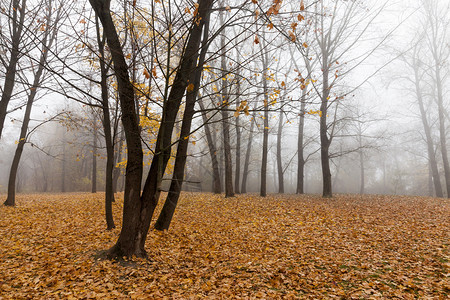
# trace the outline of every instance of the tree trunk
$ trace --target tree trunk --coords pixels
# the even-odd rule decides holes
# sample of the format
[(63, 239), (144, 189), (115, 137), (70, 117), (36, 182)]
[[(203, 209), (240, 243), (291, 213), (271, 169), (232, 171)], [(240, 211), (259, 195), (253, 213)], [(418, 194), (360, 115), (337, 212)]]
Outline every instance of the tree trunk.
[(222, 192), (219, 168), (219, 164), (217, 156), (217, 149), (212, 136), (210, 125), (207, 118), (205, 109), (202, 98), (198, 100), (200, 108), (202, 112), (202, 118), (203, 122), (208, 145), (209, 151), (211, 157), (213, 180), (213, 193), (218, 194)]
[(13, 14), (11, 22), (12, 33), (11, 34), (11, 52), (9, 62), (6, 68), (5, 73), (4, 85), (2, 91), (2, 95), (0, 101), (0, 140), (2, 135), (2, 130), (3, 130), (7, 112), (7, 108), (12, 95), (15, 83), (17, 64), (19, 59), (20, 51), (19, 47), (21, 43), (24, 24), (24, 20), (26, 13), (26, 0), (22, 0), (21, 6), (19, 0), (13, 0), (13, 5), (12, 10)]
[(282, 108), (283, 106), (283, 102), (284, 101), (280, 100), (280, 104), (281, 106), (279, 115), (279, 119), (277, 137), (277, 162), (278, 184), (278, 192), (281, 194), (285, 193), (284, 192), (284, 178), (282, 162), (282, 146), (281, 148), (282, 140), (282, 132), (284, 120), (284, 113)]
[[(365, 190), (365, 177), (364, 162), (364, 158), (363, 151), (361, 150), (359, 150), (360, 168), (360, 193), (361, 195), (364, 194)], [(361, 143), (360, 141), (360, 145), (361, 147)]]
[[(235, 183), (234, 185), (235, 193), (238, 194), (240, 193), (240, 174), (241, 170), (240, 166), (241, 162), (241, 136), (240, 119), (239, 112), (236, 116), (235, 121), (236, 142), (235, 159)], [(236, 74), (237, 82), (237, 88), (236, 95), (237, 93), (236, 102), (236, 111), (240, 106), (241, 105), (240, 98), (240, 70), (238, 69)], [(237, 64), (240, 65), (240, 62), (238, 58)]]
[(128, 68), (113, 20), (110, 13), (110, 0), (89, 0), (92, 7), (102, 23), (105, 35), (111, 52), (115, 74), (117, 79), (118, 85), (119, 98), (122, 112), (122, 121), (125, 133), (128, 151), (128, 155), (126, 171), (123, 217), (123, 223), (120, 235), (117, 242), (109, 251), (109, 257), (115, 257), (130, 256), (145, 257), (146, 253), (143, 246), (146, 238), (138, 229), (142, 221), (140, 217), (141, 203), (140, 195), (143, 165), (143, 153), (141, 144), (139, 127), (137, 121), (135, 104), (134, 99), (134, 89), (129, 77)]
[[(184, 113), (181, 127), (180, 138), (178, 144), (176, 157), (173, 174), (169, 191), (165, 202), (161, 212), (155, 224), (155, 230), (168, 230), (175, 211), (183, 184), (186, 160), (192, 121), (195, 111), (195, 104), (199, 90), (201, 77), (208, 45), (209, 21), (209, 12), (205, 17), (204, 21), (203, 40), (201, 52), (198, 59), (198, 64), (194, 72), (191, 73), (189, 81), (194, 84), (193, 90), (187, 92)], [(195, 55), (194, 60), (196, 63), (198, 55)]]
[(329, 152), (330, 140), (328, 137), (328, 127), (327, 123), (328, 103), (330, 90), (329, 83), (329, 78), (328, 59), (324, 50), (323, 52), (322, 64), (323, 72), (322, 76), (323, 78), (323, 82), (321, 102), (320, 111), (320, 123), (321, 161), (323, 184), (323, 197), (330, 198), (332, 197), (332, 184), (330, 167), (329, 160)]
[(114, 201), (113, 180), (114, 158), (114, 150), (113, 137), (111, 127), (107, 81), (107, 68), (106, 68), (104, 51), (105, 37), (100, 35), (100, 27), (98, 17), (96, 17), (96, 26), (97, 40), (100, 56), (99, 62), (101, 74), (101, 81), (100, 83), (101, 89), (102, 107), (103, 117), (102, 121), (105, 138), (106, 149), (107, 155), (105, 181), (105, 217), (107, 225), (107, 231), (115, 228), (112, 210), (112, 202)]
[(262, 160), (261, 165), (261, 171), (260, 196), (265, 197), (267, 194), (267, 174), (268, 152), (268, 142), (269, 120), (269, 101), (268, 97), (267, 76), (267, 69), (268, 59), (267, 50), (265, 50), (265, 46), (261, 46), (261, 55), (263, 64), (262, 81), (263, 85), (264, 103), (264, 115), (263, 126), (264, 124), (263, 133)]
[(415, 86), (417, 98), (421, 115), (421, 118), (425, 133), (429, 166), (431, 170), (436, 197), (443, 197), (443, 192), (441, 184), (439, 172), (435, 155), (433, 139), (431, 133), (431, 128), (428, 121), (423, 100), (422, 91), (420, 85), (420, 79), (419, 70), (417, 65), (415, 61), (413, 65), (415, 77)]
[(297, 173), (297, 185), (296, 194), (304, 194), (304, 170), (305, 166), (304, 153), (304, 126), (306, 109), (306, 94), (307, 88), (302, 89), (301, 102), (300, 116), (298, 132), (297, 155), (298, 160)]
[[(222, 85), (220, 103), (221, 107), (222, 125), (223, 140), (224, 152), (225, 176), (225, 197), (234, 197), (233, 181), (232, 158), (231, 154), (230, 135), (229, 122), (230, 122), (228, 114), (229, 104), (228, 84), (226, 64), (226, 39), (225, 34), (223, 31), (221, 34), (221, 67)], [(220, 23), (223, 27), (224, 24), (223, 15), (223, 9), (219, 13)]]
[(440, 72), (440, 67), (436, 61), (435, 71), (437, 91), (438, 103), (439, 126), (440, 140), (441, 148), (441, 152), (443, 163), (445, 179), (446, 184), (447, 198), (450, 198), (450, 169), (447, 150), (446, 139), (446, 133), (444, 112), (445, 108), (444, 109), (443, 99), (442, 84)]
[(256, 102), (255, 104), (251, 120), (249, 135), (247, 142), (246, 152), (245, 156), (244, 163), (242, 178), (241, 193), (246, 193), (247, 191), (247, 180), (249, 172), (249, 168), (251, 151), (253, 136), (254, 127), (256, 120), (255, 122), (256, 114)]
[(92, 156), (92, 183), (91, 190), (92, 194), (97, 192), (97, 129), (98, 131), (96, 121), (94, 116), (93, 123), (94, 121), (93, 128), (93, 137)]

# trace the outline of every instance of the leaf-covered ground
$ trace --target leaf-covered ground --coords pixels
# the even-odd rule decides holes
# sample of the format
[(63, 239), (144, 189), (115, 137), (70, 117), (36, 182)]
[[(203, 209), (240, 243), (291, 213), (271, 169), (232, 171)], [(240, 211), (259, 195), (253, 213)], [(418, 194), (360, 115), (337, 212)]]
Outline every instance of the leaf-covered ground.
[[(244, 195), (229, 199), (209, 194), (184, 194), (169, 232), (150, 232), (147, 245), (149, 261), (137, 260), (120, 263), (99, 259), (97, 253), (110, 247), (116, 240), (119, 230), (105, 231), (103, 212), (103, 194), (19, 195), (17, 208), (0, 207), (0, 299), (197, 299), (201, 298), (220, 299), (274, 299), (278, 298), (307, 299), (337, 298), (342, 299), (378, 299), (382, 298), (413, 299), (448, 299), (450, 293), (449, 260), (450, 200), (415, 197), (403, 197), (340, 195), (328, 200), (315, 196), (270, 196), (263, 198), (253, 195)], [(119, 201), (114, 204), (116, 223), (120, 221), (121, 205)]]

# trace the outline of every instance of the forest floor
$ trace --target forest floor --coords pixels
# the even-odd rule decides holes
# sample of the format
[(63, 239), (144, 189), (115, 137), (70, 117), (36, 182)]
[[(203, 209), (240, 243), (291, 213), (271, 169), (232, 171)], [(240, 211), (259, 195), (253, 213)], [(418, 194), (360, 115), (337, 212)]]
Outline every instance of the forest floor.
[[(238, 298), (247, 299), (327, 299), (331, 298), (346, 299), (448, 299), (450, 294), (449, 253), (450, 221), (450, 203), (448, 199), (398, 196), (356, 195), (338, 195), (332, 199), (323, 199), (318, 196), (273, 195), (263, 198), (256, 195), (242, 195), (232, 198), (207, 194), (183, 193), (169, 232), (149, 232), (146, 248), (149, 254), (149, 260), (134, 259), (126, 264), (99, 259), (98, 254), (115, 243), (120, 230), (107, 231), (103, 213), (103, 193), (91, 194), (53, 194), (19, 195), (16, 207), (0, 207), (0, 299), (234, 299)], [(122, 201), (113, 204), (116, 223), (120, 226)]]

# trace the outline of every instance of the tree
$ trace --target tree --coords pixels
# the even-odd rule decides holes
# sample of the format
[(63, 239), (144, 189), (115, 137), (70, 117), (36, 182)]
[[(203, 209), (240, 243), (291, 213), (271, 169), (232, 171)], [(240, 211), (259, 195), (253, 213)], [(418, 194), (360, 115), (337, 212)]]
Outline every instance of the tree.
[[(27, 141), (29, 126), (33, 104), (37, 95), (38, 88), (41, 86), (43, 79), (43, 74), (47, 61), (48, 53), (47, 49), (51, 48), (56, 38), (58, 30), (58, 24), (61, 20), (62, 6), (59, 6), (56, 12), (56, 17), (52, 20), (53, 9), (52, 0), (48, 0), (47, 5), (48, 9), (45, 18), (46, 22), (41, 25), (45, 27), (41, 43), (40, 56), (39, 63), (35, 72), (33, 82), (30, 86), (24, 116), (18, 141), (10, 171), (8, 186), (8, 195), (4, 205), (11, 206), (15, 205), (16, 180), (18, 168), (25, 144)], [(25, 7), (23, 5), (21, 10), (25, 11)]]
[(128, 154), (124, 200), (123, 223), (122, 229), (117, 242), (109, 251), (109, 257), (135, 256), (146, 257), (145, 242), (154, 210), (157, 204), (161, 189), (161, 180), (170, 156), (171, 146), (171, 140), (175, 119), (180, 107), (181, 100), (189, 84), (187, 75), (195, 70), (196, 62), (194, 58), (199, 51), (201, 37), (204, 21), (210, 13), (212, 1), (208, 0), (200, 0), (198, 4), (198, 12), (194, 17), (187, 43), (173, 82), (168, 98), (163, 107), (161, 124), (158, 133), (156, 144), (156, 149), (144, 187), (142, 194), (140, 193), (141, 187), (143, 154), (140, 139), (139, 125), (137, 121), (133, 87), (128, 74), (128, 68), (125, 58), (110, 11), (110, 1), (90, 0), (91, 5), (101, 21), (111, 53), (118, 85), (119, 97), (122, 110), (122, 121), (124, 128), (127, 142)]
[(442, 23), (440, 20), (450, 12), (450, 6), (448, 4), (442, 6), (438, 3), (428, 0), (424, 0), (423, 2), (425, 10), (427, 34), (426, 36), (429, 52), (430, 50), (433, 61), (432, 69), (432, 76), (435, 87), (436, 97), (436, 101), (438, 106), (439, 126), (441, 152), (443, 164), (446, 185), (447, 195), (450, 199), (450, 168), (447, 150), (446, 139), (446, 131), (445, 118), (446, 110), (444, 106), (444, 100), (443, 83), (445, 75), (443, 75), (443, 65), (450, 55), (447, 42), (448, 38), (447, 30), (449, 23)]

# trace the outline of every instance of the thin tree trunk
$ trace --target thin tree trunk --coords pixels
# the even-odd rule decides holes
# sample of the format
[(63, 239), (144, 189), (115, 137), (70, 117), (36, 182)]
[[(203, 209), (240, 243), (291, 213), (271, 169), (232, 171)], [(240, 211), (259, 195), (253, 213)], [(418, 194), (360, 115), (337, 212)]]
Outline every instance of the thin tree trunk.
[(298, 164), (297, 169), (297, 185), (296, 194), (304, 194), (304, 170), (305, 166), (304, 153), (304, 126), (305, 122), (306, 104), (306, 88), (302, 88), (300, 116), (298, 132), (297, 155)]
[(242, 178), (241, 193), (246, 193), (247, 191), (247, 180), (249, 172), (249, 168), (251, 151), (252, 145), (254, 126), (256, 121), (255, 122), (256, 114), (256, 102), (255, 104), (251, 120), (249, 135), (247, 142), (246, 152), (244, 162)]
[(3, 130), (7, 112), (7, 108), (12, 95), (15, 83), (16, 71), (20, 53), (19, 47), (21, 43), (24, 24), (24, 20), (26, 12), (26, 0), (22, 0), (21, 6), (19, 0), (13, 0), (12, 14), (13, 14), (11, 22), (12, 33), (11, 40), (11, 52), (9, 62), (6, 68), (5, 73), (4, 85), (2, 91), (2, 95), (0, 101), (0, 140), (2, 135), (2, 130)]
[(328, 127), (327, 123), (328, 103), (330, 89), (328, 75), (329, 77), (328, 60), (325, 51), (323, 51), (323, 55), (322, 62), (323, 71), (322, 78), (323, 76), (321, 104), (320, 109), (320, 123), (321, 161), (323, 184), (323, 197), (330, 198), (332, 197), (332, 184), (330, 167), (329, 158), (329, 152), (330, 140), (328, 137)]
[[(226, 33), (222, 32), (221, 37), (221, 68), (222, 74), (221, 107), (222, 125), (223, 139), (224, 151), (225, 173), (225, 197), (234, 197), (233, 182), (233, 178), (232, 161), (231, 152), (230, 137), (229, 122), (230, 122), (227, 109), (229, 108), (228, 81), (227, 77), (226, 62), (226, 45), (225, 34)], [(219, 11), (220, 24), (224, 25), (223, 14), (223, 10)]]
[[(236, 141), (235, 162), (235, 182), (234, 186), (236, 194), (240, 194), (240, 180), (241, 165), (240, 167), (241, 161), (241, 137), (240, 118), (239, 113), (238, 113), (235, 120)], [(240, 99), (240, 76), (239, 69), (236, 75), (237, 79), (238, 77), (237, 85), (237, 89), (236, 108), (239, 108), (241, 104)], [(238, 64), (240, 63), (238, 60)]]
[(281, 194), (285, 193), (284, 192), (284, 178), (282, 160), (282, 132), (284, 120), (284, 113), (282, 108), (283, 106), (283, 102), (284, 101), (280, 100), (281, 110), (280, 108), (279, 119), (277, 137), (277, 162), (278, 184), (278, 192)]
[(198, 100), (200, 108), (202, 112), (202, 119), (204, 124), (205, 134), (207, 139), (207, 143), (209, 148), (209, 152), (211, 157), (213, 179), (213, 193), (218, 194), (222, 192), (221, 182), (220, 177), (219, 164), (217, 156), (217, 149), (213, 139), (211, 131), (210, 124), (208, 124), (208, 120), (202, 98)]
[(440, 140), (441, 148), (441, 152), (443, 163), (444, 171), (446, 186), (447, 194), (447, 198), (450, 198), (450, 170), (447, 150), (446, 139), (446, 133), (444, 111), (445, 109), (443, 103), (443, 98), (442, 85), (440, 71), (439, 67), (436, 62), (435, 72), (437, 89), (438, 95), (438, 104), (439, 126)]
[(103, 119), (102, 120), (103, 128), (105, 136), (105, 140), (107, 155), (105, 181), (105, 217), (107, 225), (107, 230), (115, 229), (112, 210), (112, 202), (114, 201), (113, 180), (114, 158), (114, 147), (111, 126), (107, 80), (107, 68), (106, 68), (104, 51), (105, 37), (100, 35), (100, 27), (98, 17), (96, 17), (96, 26), (97, 40), (100, 56), (99, 65), (100, 63), (101, 79), (101, 90)]
[(360, 168), (360, 193), (361, 195), (364, 194), (365, 190), (365, 175), (363, 151), (361, 150), (359, 150)]
[(97, 190), (97, 131), (97, 127), (95, 118), (94, 116), (93, 137), (92, 156), (92, 183), (91, 192), (96, 194)]
[(263, 126), (264, 124), (263, 133), (262, 160), (261, 165), (261, 171), (260, 196), (265, 197), (267, 194), (267, 174), (268, 152), (268, 142), (269, 120), (269, 102), (268, 95), (267, 76), (267, 72), (268, 56), (264, 46), (261, 45), (261, 55), (263, 64), (262, 81), (263, 85), (264, 103), (264, 115)]

